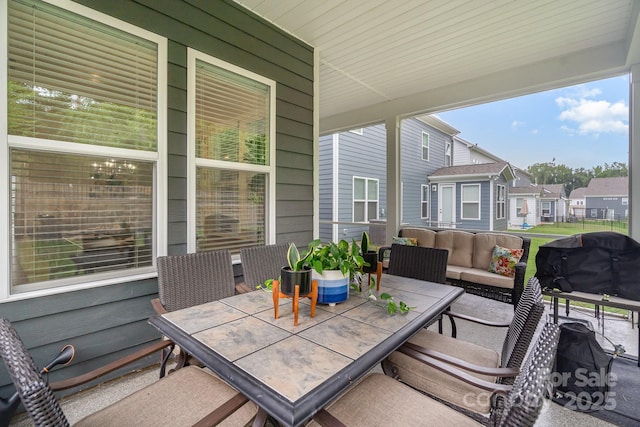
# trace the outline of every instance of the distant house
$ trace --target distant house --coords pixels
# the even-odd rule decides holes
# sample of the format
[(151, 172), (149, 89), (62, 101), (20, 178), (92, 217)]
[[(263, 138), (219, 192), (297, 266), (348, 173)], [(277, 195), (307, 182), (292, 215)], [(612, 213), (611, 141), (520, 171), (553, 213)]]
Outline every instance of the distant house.
[[(509, 228), (524, 228), (528, 226), (537, 226), (540, 222), (540, 188), (534, 185), (509, 187)], [(522, 209), (526, 205), (526, 211)]]
[(562, 222), (566, 221), (568, 210), (568, 201), (564, 187), (564, 184), (545, 184), (541, 186), (540, 195), (540, 214), (541, 222), (546, 223)]
[(478, 145), (465, 140), (457, 136), (453, 136), (453, 163), (444, 166), (454, 165), (453, 166), (502, 162), (504, 160), (485, 150), (478, 146)]
[(629, 189), (628, 177), (612, 177), (610, 178), (593, 178), (589, 183), (586, 190), (585, 199), (585, 214), (587, 218), (616, 220), (628, 218), (629, 197), (628, 199)]
[(570, 194), (569, 201), (570, 215), (580, 218), (584, 218), (586, 214), (586, 197), (587, 187), (575, 188)]
[[(521, 228), (524, 226), (535, 226), (541, 223), (552, 223), (565, 221), (568, 214), (568, 201), (563, 184), (551, 184), (539, 185), (535, 183), (533, 176), (524, 170), (516, 169), (516, 178), (513, 182), (513, 187), (509, 189), (509, 213), (510, 211), (509, 224), (509, 228)], [(522, 210), (526, 204), (526, 215)]]

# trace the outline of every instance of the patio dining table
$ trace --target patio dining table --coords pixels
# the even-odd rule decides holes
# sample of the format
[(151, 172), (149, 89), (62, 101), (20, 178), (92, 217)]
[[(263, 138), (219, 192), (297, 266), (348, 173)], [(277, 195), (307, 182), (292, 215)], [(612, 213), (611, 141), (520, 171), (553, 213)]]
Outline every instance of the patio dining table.
[[(352, 292), (347, 301), (333, 306), (317, 305), (314, 318), (310, 318), (310, 303), (301, 300), (298, 326), (294, 326), (291, 299), (283, 298), (279, 300), (279, 319), (274, 318), (273, 300), (271, 294), (260, 290), (152, 317), (149, 321), (153, 326), (258, 405), (264, 411), (284, 426), (300, 426), (343, 392), (421, 329), (435, 321), (464, 291), (457, 287), (385, 274), (382, 278), (380, 292), (390, 293), (396, 303), (403, 301), (413, 308), (406, 314), (388, 314), (386, 308), (367, 301), (363, 296)], [(384, 390), (379, 396), (371, 396), (372, 402), (384, 398)]]

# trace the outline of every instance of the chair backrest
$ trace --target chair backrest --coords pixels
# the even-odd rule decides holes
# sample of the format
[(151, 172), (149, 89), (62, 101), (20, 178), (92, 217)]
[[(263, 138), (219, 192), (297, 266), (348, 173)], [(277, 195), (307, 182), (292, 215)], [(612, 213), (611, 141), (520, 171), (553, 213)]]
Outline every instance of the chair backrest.
[(8, 373), (14, 384), (24, 406), (36, 426), (69, 426), (69, 423), (46, 380), (42, 376), (39, 369), (12, 325), (6, 318), (0, 318), (0, 354), (7, 368)]
[(560, 331), (557, 324), (548, 323), (543, 327), (535, 347), (530, 354), (521, 372), (516, 378), (513, 388), (508, 395), (497, 399), (495, 409), (491, 416), (491, 425), (503, 427), (526, 427), (534, 425), (540, 413), (545, 397), (551, 390), (551, 383), (549, 378), (556, 354)]
[(157, 262), (158, 274), (159, 296), (160, 301), (167, 311), (172, 311), (213, 301), (234, 295), (235, 291), (235, 283), (230, 252), (226, 250), (222, 250), (158, 257)]
[(448, 255), (448, 251), (443, 249), (395, 244), (393, 244), (391, 249), (388, 272), (390, 274), (422, 280), (438, 283), (445, 283)]
[[(537, 278), (533, 277), (529, 281), (516, 307), (512, 321), (508, 329), (503, 346), (501, 356), (501, 367), (519, 368), (522, 364), (544, 311), (544, 306), (540, 284)], [(514, 379), (510, 377), (506, 377), (501, 379), (503, 383), (510, 383)]]
[(282, 243), (280, 244), (258, 246), (247, 248), (243, 248), (240, 253), (243, 270), (244, 282), (250, 289), (254, 290), (257, 285), (261, 285), (268, 279), (276, 279), (279, 277), (281, 268), (287, 265), (287, 252), (289, 247), (289, 243)]

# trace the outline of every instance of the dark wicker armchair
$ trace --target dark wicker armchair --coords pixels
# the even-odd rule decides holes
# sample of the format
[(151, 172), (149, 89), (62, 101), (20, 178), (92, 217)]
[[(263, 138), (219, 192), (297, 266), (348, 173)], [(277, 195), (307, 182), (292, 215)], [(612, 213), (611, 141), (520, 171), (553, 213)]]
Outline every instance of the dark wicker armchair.
[(243, 270), (245, 290), (250, 291), (255, 290), (257, 285), (262, 285), (268, 279), (278, 279), (281, 268), (287, 264), (287, 254), (290, 243), (280, 243), (282, 244), (266, 245), (241, 249), (241, 259)]
[(393, 244), (391, 250), (388, 269), (387, 273), (395, 275), (439, 283), (446, 284), (446, 274), (448, 254), (447, 250), (423, 247)]
[[(75, 426), (173, 426), (214, 425), (224, 419), (232, 425), (246, 425), (257, 415), (257, 406), (221, 380), (202, 369), (190, 366), (176, 371), (172, 374), (79, 421)], [(73, 379), (48, 384), (10, 322), (6, 319), (0, 317), (0, 354), (25, 408), (36, 426), (68, 426), (69, 424), (53, 392), (82, 384), (123, 366), (173, 343), (169, 341), (160, 342), (109, 365)]]
[[(310, 426), (383, 425), (413, 426), (427, 425), (475, 426), (482, 425), (475, 420), (387, 376), (374, 373), (367, 377), (326, 409), (319, 411)], [(556, 352), (559, 336), (559, 329), (556, 324), (545, 324), (535, 347), (528, 357), (522, 372), (516, 379), (514, 385), (486, 384), (487, 395), (496, 394), (496, 399), (492, 399), (492, 412), (490, 419), (485, 419), (483, 424), (494, 426), (527, 427), (535, 425), (550, 385), (549, 378)], [(370, 401), (371, 396), (380, 395), (380, 390), (384, 390), (384, 398), (380, 399), (374, 404), (362, 404)], [(461, 371), (457, 374), (464, 379), (466, 374)]]
[(531, 278), (515, 311), (513, 319), (510, 324), (483, 321), (469, 316), (448, 312), (443, 315), (453, 316), (492, 327), (509, 327), (500, 354), (491, 349), (450, 337), (444, 336), (428, 330), (422, 330), (412, 338), (402, 347), (383, 361), (383, 368), (386, 374), (399, 379), (417, 389), (478, 419), (484, 419), (491, 409), (489, 400), (468, 399), (468, 396), (481, 396), (483, 392), (482, 387), (457, 378), (438, 366), (432, 366), (428, 361), (437, 360), (448, 366), (466, 370), (470, 376), (500, 385), (512, 384), (526, 355), (544, 310), (540, 284), (537, 279)]

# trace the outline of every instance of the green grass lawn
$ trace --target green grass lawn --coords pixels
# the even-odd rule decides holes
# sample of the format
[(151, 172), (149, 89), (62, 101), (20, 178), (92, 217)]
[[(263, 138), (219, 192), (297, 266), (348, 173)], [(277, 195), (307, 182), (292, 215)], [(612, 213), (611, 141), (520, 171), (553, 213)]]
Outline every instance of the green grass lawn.
[(624, 234), (628, 234), (628, 223), (623, 221), (585, 220), (577, 223), (571, 223), (561, 222), (550, 224), (540, 224), (534, 227), (522, 231), (523, 233), (538, 234), (570, 235), (600, 231), (612, 231)]

